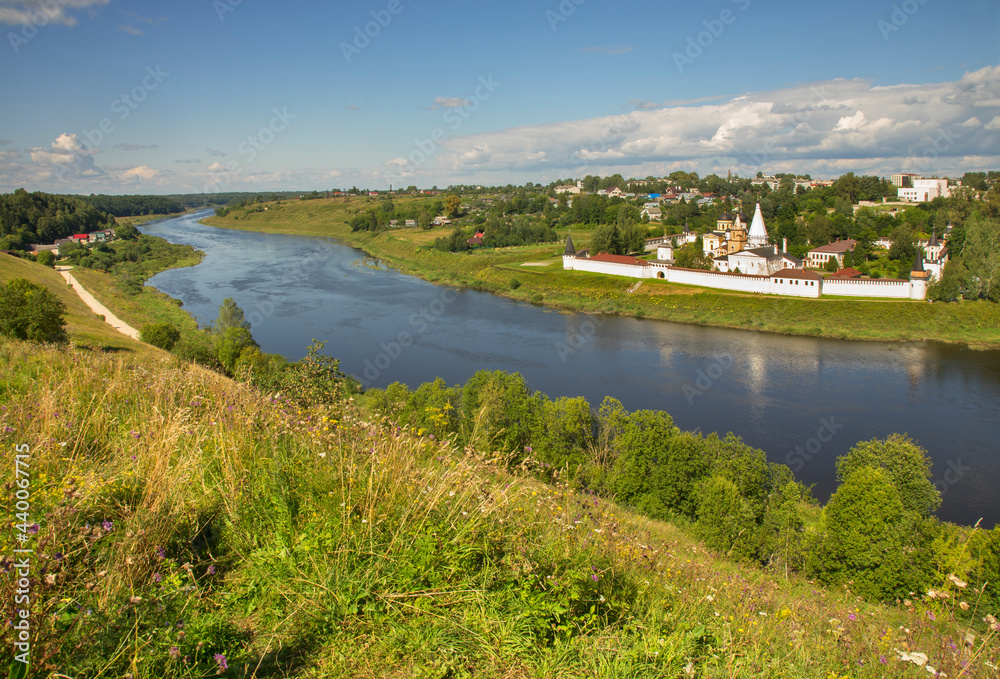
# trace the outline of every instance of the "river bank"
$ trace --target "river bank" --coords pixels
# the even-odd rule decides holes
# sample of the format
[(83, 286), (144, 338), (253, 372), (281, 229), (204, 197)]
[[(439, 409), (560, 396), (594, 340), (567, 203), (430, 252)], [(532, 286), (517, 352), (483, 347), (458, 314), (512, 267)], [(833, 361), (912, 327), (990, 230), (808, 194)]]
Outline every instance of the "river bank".
[[(210, 216), (202, 220), (207, 225), (240, 230), (296, 235), (325, 236), (340, 239), (400, 271), (434, 283), (461, 286), (560, 309), (646, 318), (696, 325), (722, 327), (792, 335), (875, 341), (940, 341), (987, 349), (1000, 348), (1000, 305), (983, 302), (932, 303), (893, 300), (832, 298), (815, 300), (752, 295), (646, 280), (636, 288), (634, 279), (562, 270), (562, 243), (457, 253), (442, 252), (429, 247), (434, 239), (448, 234), (447, 227), (422, 231), (410, 229), (379, 232), (351, 232), (345, 220), (368, 205), (363, 198), (289, 202), (268, 206), (267, 211), (231, 213), (225, 217)], [(590, 232), (574, 229), (576, 247), (586, 247)]]

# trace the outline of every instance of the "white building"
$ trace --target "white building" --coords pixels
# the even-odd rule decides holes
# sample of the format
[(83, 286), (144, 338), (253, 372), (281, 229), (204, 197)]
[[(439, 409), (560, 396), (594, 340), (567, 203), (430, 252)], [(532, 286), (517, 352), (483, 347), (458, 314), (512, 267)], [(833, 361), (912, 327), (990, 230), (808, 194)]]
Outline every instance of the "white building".
[(947, 179), (914, 179), (912, 188), (899, 188), (897, 194), (899, 199), (908, 202), (927, 202), (938, 197), (950, 197), (950, 191)]

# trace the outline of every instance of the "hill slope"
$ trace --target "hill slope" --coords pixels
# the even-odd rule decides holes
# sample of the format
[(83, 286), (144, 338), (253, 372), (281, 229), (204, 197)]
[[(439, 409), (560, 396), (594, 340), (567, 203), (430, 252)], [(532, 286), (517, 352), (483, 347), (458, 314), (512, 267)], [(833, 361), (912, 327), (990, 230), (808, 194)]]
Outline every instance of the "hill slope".
[[(351, 402), (304, 408), (164, 355), (107, 354), (0, 341), (0, 438), (12, 480), (14, 446), (30, 460), (28, 542), (32, 549), (31, 608), (34, 669), (77, 677), (287, 676), (579, 677), (838, 677), (929, 676), (900, 653), (921, 652), (949, 676), (989, 677), (1000, 660), (995, 636), (963, 643), (967, 631), (938, 600), (897, 609), (868, 605), (845, 590), (834, 592), (729, 562), (710, 553), (675, 526), (643, 519), (598, 498), (511, 475), (487, 455), (364, 419)], [(14, 534), (2, 532), (3, 554), (12, 554)], [(14, 578), (3, 580), (4, 596), (14, 597)], [(4, 511), (14, 517), (13, 498), (6, 495)], [(9, 626), (3, 644), (13, 647)]]

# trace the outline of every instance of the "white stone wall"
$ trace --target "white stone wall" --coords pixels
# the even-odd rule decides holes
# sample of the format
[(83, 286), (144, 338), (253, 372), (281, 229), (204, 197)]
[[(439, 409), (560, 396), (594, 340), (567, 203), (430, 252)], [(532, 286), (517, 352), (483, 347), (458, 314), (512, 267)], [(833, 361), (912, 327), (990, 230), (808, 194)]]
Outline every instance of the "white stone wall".
[[(912, 299), (911, 282), (895, 279), (890, 280), (884, 279), (827, 279), (823, 282), (823, 295), (830, 295), (860, 297), (872, 297), (906, 299)], [(922, 295), (917, 299), (924, 299)]]
[(667, 282), (752, 293), (817, 298), (823, 295), (909, 299), (923, 300), (926, 296), (926, 282), (921, 280), (909, 281), (893, 279), (835, 279), (813, 280), (715, 272), (678, 268), (654, 260), (645, 265), (635, 265), (596, 261), (585, 258), (564, 257), (564, 269), (594, 272), (633, 278), (653, 278)]

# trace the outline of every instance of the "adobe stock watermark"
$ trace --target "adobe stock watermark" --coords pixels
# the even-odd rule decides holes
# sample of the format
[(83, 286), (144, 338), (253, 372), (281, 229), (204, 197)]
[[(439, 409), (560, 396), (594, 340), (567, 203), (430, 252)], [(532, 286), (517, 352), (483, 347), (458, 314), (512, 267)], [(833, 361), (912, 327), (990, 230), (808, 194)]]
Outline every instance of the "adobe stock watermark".
[(723, 375), (735, 362), (733, 356), (720, 354), (711, 356), (712, 361), (703, 369), (699, 368), (696, 372), (694, 384), (688, 383), (683, 384), (682, 390), (690, 404), (694, 406), (694, 399), (706, 393)]
[(949, 460), (947, 464), (948, 469), (942, 474), (941, 479), (934, 481), (933, 485), (938, 491), (941, 497), (945, 496), (953, 486), (958, 484), (968, 472), (972, 471), (972, 467), (963, 464), (960, 458), (957, 461)]
[(385, 172), (383, 176), (387, 185), (399, 185), (411, 174), (412, 170), (423, 165), (434, 156), (450, 135), (458, 131), (480, 106), (484, 102), (491, 98), (498, 88), (502, 86), (501, 82), (494, 80), (493, 75), (478, 76), (478, 83), (471, 96), (461, 99), (462, 105), (447, 108), (442, 115), (442, 120), (449, 128), (450, 132), (443, 127), (436, 127), (427, 137), (414, 139), (415, 148), (402, 162), (396, 173)]
[(356, 24), (351, 42), (342, 41), (339, 47), (347, 63), (351, 63), (354, 57), (360, 55), (364, 49), (388, 27), (395, 16), (399, 15), (405, 8), (401, 0), (389, 0), (384, 9), (378, 10), (371, 10), (372, 21), (368, 21), (362, 26)]
[(216, 13), (220, 21), (225, 21), (225, 14), (235, 11), (236, 8), (242, 4), (243, 0), (213, 0), (212, 6)]
[(785, 463), (796, 473), (800, 472), (805, 466), (809, 462), (819, 453), (825, 443), (830, 442), (833, 438), (845, 425), (836, 423), (834, 415), (827, 418), (821, 418), (819, 427), (815, 436), (808, 439), (804, 445), (799, 445), (785, 455)]
[(445, 314), (447, 307), (458, 299), (458, 292), (451, 288), (443, 288), (437, 298), (424, 307), (412, 313), (407, 321), (412, 331), (401, 331), (392, 341), (379, 343), (381, 351), (372, 359), (365, 359), (361, 382), (365, 388), (369, 388), (379, 376), (389, 368), (403, 353), (405, 349), (413, 344), (415, 338), (426, 332), (430, 326), (439, 320)]
[(545, 11), (545, 17), (552, 31), (557, 30), (557, 27), (575, 13), (578, 7), (582, 6), (587, 0), (561, 0), (555, 10), (550, 9)]
[(596, 335), (597, 329), (604, 326), (607, 321), (603, 316), (593, 316), (588, 318), (581, 323), (578, 328), (571, 328), (567, 331), (565, 339), (554, 344), (557, 354), (563, 364), (567, 363), (569, 356), (574, 354)]
[[(10, 623), (14, 631), (14, 661), (22, 664), (25, 671), (21, 676), (27, 676), (27, 669), (30, 664), (31, 640), (31, 556), (34, 550), (28, 547), (33, 535), (38, 532), (38, 526), (31, 521), (31, 494), (30, 447), (26, 444), (15, 446), (15, 479), (12, 485), (16, 488), (14, 505), (16, 513), (12, 522), (15, 529), (15, 539), (20, 543), (20, 547), (13, 549), (14, 599), (13, 619)], [(11, 676), (18, 675), (12, 664)]]
[[(721, 37), (727, 26), (731, 25), (736, 21), (737, 15), (733, 10), (727, 8), (721, 11), (718, 17), (703, 21), (704, 30), (687, 37), (687, 43), (683, 52), (675, 51), (671, 55), (679, 74), (683, 74), (685, 67), (691, 65), (710, 47)], [(741, 11), (745, 11), (751, 5), (751, 0), (731, 0)]]
[(898, 31), (908, 22), (911, 17), (917, 13), (921, 6), (926, 4), (928, 0), (904, 0), (902, 3), (890, 5), (892, 10), (888, 20), (880, 19), (876, 22), (876, 26), (885, 41), (888, 41), (891, 34)]
[[(273, 143), (277, 135), (286, 130), (289, 124), (297, 116), (288, 112), (286, 106), (281, 109), (272, 108), (273, 115), (269, 122), (255, 133), (250, 135), (238, 145), (237, 150), (239, 154), (245, 156), (247, 163), (252, 163), (257, 157), (258, 153), (264, 151), (269, 145)], [(220, 172), (204, 186), (204, 193), (218, 192), (226, 187), (242, 174), (245, 166), (235, 159), (228, 162)]]
[(171, 75), (158, 64), (154, 66), (147, 66), (144, 75), (139, 83), (113, 100), (110, 105), (110, 112), (116, 115), (103, 117), (94, 129), (84, 129), (80, 136), (84, 151), (73, 149), (71, 162), (61, 164), (53, 169), (60, 180), (70, 168), (76, 168), (80, 163), (85, 153), (93, 153), (107, 137), (115, 132), (118, 124), (125, 121), (147, 98), (154, 91)]

